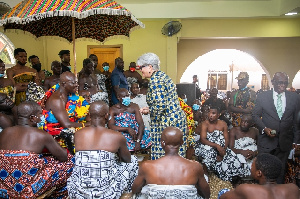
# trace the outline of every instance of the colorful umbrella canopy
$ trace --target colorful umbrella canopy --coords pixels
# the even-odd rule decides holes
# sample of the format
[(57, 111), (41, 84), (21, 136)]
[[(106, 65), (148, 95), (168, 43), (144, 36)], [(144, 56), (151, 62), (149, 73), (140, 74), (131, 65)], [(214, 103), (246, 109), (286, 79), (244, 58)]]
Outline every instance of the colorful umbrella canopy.
[(76, 74), (76, 63), (75, 40), (77, 38), (91, 38), (103, 42), (108, 38), (112, 36), (122, 35), (129, 37), (129, 33), (133, 30), (140, 27), (144, 28), (144, 24), (137, 19), (124, 7), (112, 0), (24, 0), (14, 7), (10, 9), (7, 13), (3, 15), (0, 21), (0, 26), (4, 26), (4, 29), (20, 29), (31, 33), (37, 37), (46, 36), (58, 36), (66, 39), (70, 42), (74, 41), (73, 43), (74, 59), (75, 63), (74, 70)]
[(95, 39), (102, 42), (110, 36), (121, 35), (129, 36), (130, 31), (134, 28), (139, 27), (144, 27), (144, 24), (135, 18), (127, 9), (116, 2), (111, 0), (26, 0), (21, 2), (4, 15), (3, 16), (0, 21), (0, 26), (4, 26), (4, 29), (19, 29), (30, 32), (37, 37), (44, 36), (57, 36), (65, 38), (70, 42), (73, 41), (72, 34), (72, 18), (74, 18), (75, 28), (75, 38), (82, 38), (82, 37)]

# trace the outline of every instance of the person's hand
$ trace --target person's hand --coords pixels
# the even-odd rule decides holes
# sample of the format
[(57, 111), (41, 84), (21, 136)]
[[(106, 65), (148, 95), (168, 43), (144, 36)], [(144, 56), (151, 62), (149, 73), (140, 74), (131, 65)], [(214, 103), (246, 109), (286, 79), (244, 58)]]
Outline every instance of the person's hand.
[(257, 152), (258, 151), (246, 150), (247, 151), (247, 155), (245, 156), (247, 160), (251, 160), (252, 159), (256, 156)]
[(219, 145), (218, 144), (217, 149), (219, 153), (219, 155), (223, 156), (221, 157), (225, 156), (226, 152), (224, 148)]
[(294, 144), (293, 145), (293, 149), (294, 147), (295, 151), (300, 151), (300, 145)]
[(137, 151), (141, 150), (140, 142), (136, 142), (135, 145), (135, 151)]
[(137, 138), (137, 136), (136, 131), (133, 129), (129, 127), (128, 126), (127, 131), (132, 137), (135, 142)]
[(271, 137), (271, 138), (276, 136), (276, 134), (271, 134), (272, 129), (266, 127), (265, 129), (264, 127), (264, 132), (267, 136)]
[(221, 162), (223, 159), (223, 157), (219, 155), (217, 155), (216, 160), (217, 162)]

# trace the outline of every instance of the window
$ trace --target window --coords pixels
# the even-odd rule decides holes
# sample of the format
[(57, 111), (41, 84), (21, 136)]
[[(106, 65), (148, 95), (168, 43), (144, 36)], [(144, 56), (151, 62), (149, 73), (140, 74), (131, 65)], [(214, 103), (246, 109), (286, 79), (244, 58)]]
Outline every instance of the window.
[(6, 64), (15, 64), (15, 60), (14, 57), (13, 52), (15, 48), (11, 41), (2, 33), (0, 31), (0, 59)]
[(219, 90), (227, 90), (227, 74), (216, 72), (214, 71), (212, 74), (209, 70), (208, 75), (207, 88), (210, 89), (215, 87)]

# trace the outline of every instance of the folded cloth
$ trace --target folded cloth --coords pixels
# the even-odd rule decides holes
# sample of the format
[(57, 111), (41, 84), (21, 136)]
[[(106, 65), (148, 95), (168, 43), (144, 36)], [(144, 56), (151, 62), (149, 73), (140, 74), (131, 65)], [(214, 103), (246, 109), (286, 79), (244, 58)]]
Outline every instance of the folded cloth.
[(137, 194), (136, 198), (141, 199), (155, 199), (159, 198), (170, 199), (186, 198), (191, 199), (202, 199), (202, 197), (197, 194), (197, 190), (195, 186), (193, 185), (164, 185), (150, 184), (146, 184), (142, 189), (140, 194)]
[(28, 151), (20, 150), (16, 151), (10, 150), (0, 150), (0, 198), (36, 198), (47, 191), (55, 187), (57, 188), (52, 193), (51, 198), (67, 198), (68, 194), (66, 188), (67, 183), (67, 179), (71, 174), (73, 169), (74, 161), (74, 157), (68, 154), (68, 160), (65, 162), (61, 162), (55, 159), (51, 156), (45, 156)]
[(131, 158), (131, 163), (126, 163), (118, 161), (118, 156), (114, 153), (106, 151), (100, 150), (94, 151), (77, 151), (75, 154), (75, 158), (76, 160), (74, 170), (71, 176), (68, 180), (67, 188), (69, 193), (69, 198), (84, 199), (88, 198), (90, 199), (94, 198), (109, 199), (116, 198), (120, 198), (123, 193), (127, 193), (131, 191), (131, 187), (135, 178), (136, 178), (138, 170), (138, 165), (137, 158), (132, 155)]

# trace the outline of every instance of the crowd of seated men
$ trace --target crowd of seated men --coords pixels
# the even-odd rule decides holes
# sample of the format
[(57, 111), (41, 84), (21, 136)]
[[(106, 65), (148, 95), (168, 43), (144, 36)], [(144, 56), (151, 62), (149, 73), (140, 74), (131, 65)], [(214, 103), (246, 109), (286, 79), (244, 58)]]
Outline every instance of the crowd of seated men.
[[(252, 110), (258, 115), (266, 112), (260, 112), (255, 104), (256, 95), (252, 96), (252, 91), (246, 87), (249, 79), (246, 73), (240, 73), (238, 77), (239, 89), (223, 100), (217, 98), (218, 90), (215, 88), (209, 91), (210, 96), (206, 99), (195, 99), (193, 106), (187, 105), (186, 95), (180, 95), (179, 102), (187, 117), (188, 138), (186, 158), (179, 156), (178, 152), (183, 143), (183, 133), (176, 127), (167, 127), (162, 133), (160, 143), (166, 155), (154, 161), (147, 160), (139, 165), (135, 155), (141, 150), (148, 150), (151, 145), (150, 125), (145, 94), (148, 83), (148, 79), (142, 79), (134, 62), (130, 63), (129, 70), (124, 72), (124, 62), (120, 57), (115, 60), (116, 66), (112, 74), (108, 74), (109, 67), (107, 63), (103, 65), (103, 72), (97, 70), (98, 58), (94, 54), (83, 60), (83, 68), (77, 76), (70, 71), (70, 51), (64, 50), (58, 52), (62, 62), (56, 61), (51, 62), (52, 76), (47, 77), (41, 67), (38, 57), (34, 55), (29, 58), (32, 68), (26, 66), (28, 53), (23, 49), (17, 48), (14, 53), (18, 64), (5, 71), (8, 77), (4, 79), (5, 64), (0, 61), (0, 144), (0, 198), (35, 198), (52, 189), (51, 198), (119, 198), (125, 193), (133, 193), (138, 198), (210, 198), (209, 172), (214, 172), (220, 179), (234, 183), (238, 179), (246, 177), (259, 181), (259, 185), (245, 185), (237, 186), (234, 191), (223, 190), (219, 193), (221, 198), (248, 198), (255, 188), (268, 198), (286, 198), (287, 191), (291, 193), (291, 198), (300, 196), (296, 185), (282, 186), (276, 184), (287, 169), (285, 164), (272, 168), (264, 168), (262, 161), (283, 162), (276, 157), (282, 151), (270, 152), (273, 156), (264, 156), (260, 151), (259, 140), (260, 130), (264, 130), (266, 135), (273, 139), (276, 135), (268, 131), (268, 124), (262, 129), (254, 125)], [(297, 164), (299, 153), (298, 141), (294, 138), (293, 153), (288, 154), (295, 158), (288, 166), (293, 169), (294, 174), (286, 176), (286, 182), (299, 183), (299, 164)], [(275, 88), (278, 84), (282, 85), (286, 77), (283, 73), (273, 77), (275, 90), (279, 92), (281, 87)], [(286, 94), (285, 108), (289, 110), (290, 97)], [(279, 193), (275, 197), (274, 190), (279, 189)], [(269, 170), (274, 170), (274, 174), (270, 177)], [(274, 187), (267, 187), (268, 183), (273, 183)], [(235, 112), (228, 117), (228, 112)], [(296, 131), (296, 139), (300, 131)]]

